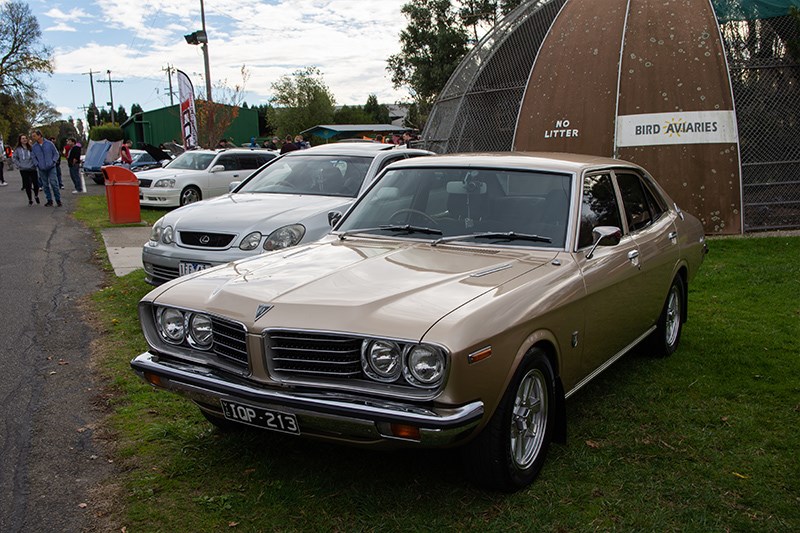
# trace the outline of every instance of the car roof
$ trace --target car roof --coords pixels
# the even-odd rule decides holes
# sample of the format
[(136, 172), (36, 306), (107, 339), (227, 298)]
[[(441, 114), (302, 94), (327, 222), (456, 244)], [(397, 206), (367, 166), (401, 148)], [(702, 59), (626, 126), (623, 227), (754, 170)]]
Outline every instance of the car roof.
[(548, 152), (497, 152), (495, 153), (479, 153), (436, 155), (429, 157), (406, 160), (393, 163), (392, 168), (407, 166), (415, 166), (438, 167), (436, 166), (527, 168), (535, 167), (547, 170), (578, 173), (584, 170), (599, 167), (619, 167), (642, 168), (635, 164), (618, 159), (580, 154)]
[[(395, 145), (379, 143), (331, 143), (315, 146), (307, 149), (297, 150), (284, 154), (284, 157), (295, 157), (299, 155), (314, 154), (327, 155), (331, 154), (338, 155), (362, 155), (360, 156), (373, 155), (384, 151), (401, 150), (406, 150), (406, 148), (396, 148)], [(422, 150), (414, 150), (414, 153), (432, 153)]]

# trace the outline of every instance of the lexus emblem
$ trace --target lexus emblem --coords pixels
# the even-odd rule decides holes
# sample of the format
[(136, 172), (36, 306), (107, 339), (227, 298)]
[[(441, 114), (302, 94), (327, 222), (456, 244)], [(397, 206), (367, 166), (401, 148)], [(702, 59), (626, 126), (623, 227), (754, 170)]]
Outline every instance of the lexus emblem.
[(204, 235), (199, 238), (199, 242), (204, 245), (206, 245), (210, 242), (210, 238), (208, 235)]
[(271, 310), (273, 306), (272, 305), (260, 304), (257, 309), (255, 315), (255, 321), (257, 321), (262, 317), (270, 310)]

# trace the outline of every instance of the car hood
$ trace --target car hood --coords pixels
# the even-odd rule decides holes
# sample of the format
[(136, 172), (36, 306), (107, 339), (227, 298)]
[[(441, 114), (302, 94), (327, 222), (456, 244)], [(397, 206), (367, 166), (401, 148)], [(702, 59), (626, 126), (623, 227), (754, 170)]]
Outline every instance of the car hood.
[(280, 194), (234, 193), (187, 205), (168, 214), (164, 223), (171, 225), (178, 230), (244, 234), (256, 230), (266, 234), (283, 225), (300, 222), (314, 215), (334, 210), (342, 210), (352, 203), (353, 198), (288, 194)]
[[(163, 304), (204, 310), (242, 322), (250, 331), (271, 328), (297, 328), (357, 333), (418, 340), (440, 319), (464, 304), (552, 260), (557, 255), (555, 251), (507, 250), (457, 246), (433, 246), (416, 242), (376, 239), (348, 239), (341, 241), (334, 235), (314, 243), (231, 263), (176, 280), (152, 292), (147, 298)], [(269, 311), (257, 318), (260, 306), (271, 306)]]
[(155, 168), (154, 169), (144, 170), (137, 173), (137, 177), (140, 179), (148, 179), (155, 180), (163, 178), (169, 178), (188, 175), (194, 173), (203, 173), (206, 171), (201, 171), (185, 169)]

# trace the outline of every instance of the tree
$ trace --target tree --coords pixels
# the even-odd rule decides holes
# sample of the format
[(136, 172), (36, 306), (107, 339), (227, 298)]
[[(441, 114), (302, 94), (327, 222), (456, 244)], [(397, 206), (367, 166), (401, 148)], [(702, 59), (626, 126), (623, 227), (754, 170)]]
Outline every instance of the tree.
[[(499, 18), (521, 4), (523, 0), (410, 0), (401, 8), (409, 23), (400, 34), (401, 52), (388, 58), (387, 65), (395, 88), (406, 87), (413, 99), (415, 119), (407, 118), (410, 127), (422, 128), (433, 103), (472, 44), (479, 39)], [(471, 29), (471, 35), (466, 28)]]
[(139, 104), (135, 103), (131, 105), (130, 117), (131, 116), (133, 116), (138, 113), (142, 113), (143, 111), (142, 107)]
[(37, 88), (36, 75), (42, 73), (50, 74), (53, 70), (52, 51), (41, 42), (41, 32), (38, 21), (33, 15), (27, 2), (13, 0), (0, 6), (0, 92), (16, 95), (32, 94)]
[(274, 95), (272, 103), (277, 105), (274, 109), (274, 123), (280, 135), (294, 134), (320, 124), (327, 124), (333, 122), (335, 100), (333, 95), (323, 80), (321, 71), (315, 67), (308, 67), (295, 71), (291, 76), (284, 75), (271, 85)]
[(389, 111), (387, 106), (378, 103), (376, 95), (370, 94), (367, 99), (366, 103), (363, 107), (363, 111), (373, 119), (370, 122), (378, 124), (388, 124), (390, 121)]
[(377, 123), (374, 119), (372, 115), (368, 114), (361, 106), (349, 106), (345, 105), (334, 112), (333, 123), (336, 124), (368, 124)]
[(212, 147), (221, 139), (234, 120), (238, 117), (239, 109), (244, 98), (245, 87), (250, 75), (246, 67), (242, 65), (240, 72), (242, 79), (241, 83), (230, 87), (226, 79), (214, 85), (213, 90), (214, 101), (210, 102), (201, 94), (203, 98), (195, 101), (199, 141), (201, 146)]
[(124, 123), (129, 118), (127, 112), (124, 107), (120, 105), (115, 113), (115, 121), (120, 125)]
[(96, 106), (92, 103), (88, 107), (86, 115), (86, 122), (90, 128), (91, 128), (101, 123), (100, 112)]

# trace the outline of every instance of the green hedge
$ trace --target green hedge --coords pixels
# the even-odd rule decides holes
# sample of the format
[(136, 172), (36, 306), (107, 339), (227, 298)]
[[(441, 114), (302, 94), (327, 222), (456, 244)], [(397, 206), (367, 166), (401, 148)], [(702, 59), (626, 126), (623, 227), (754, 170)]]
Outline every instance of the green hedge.
[(89, 133), (89, 138), (96, 141), (98, 140), (119, 141), (123, 140), (124, 132), (117, 124), (106, 123), (92, 128)]

